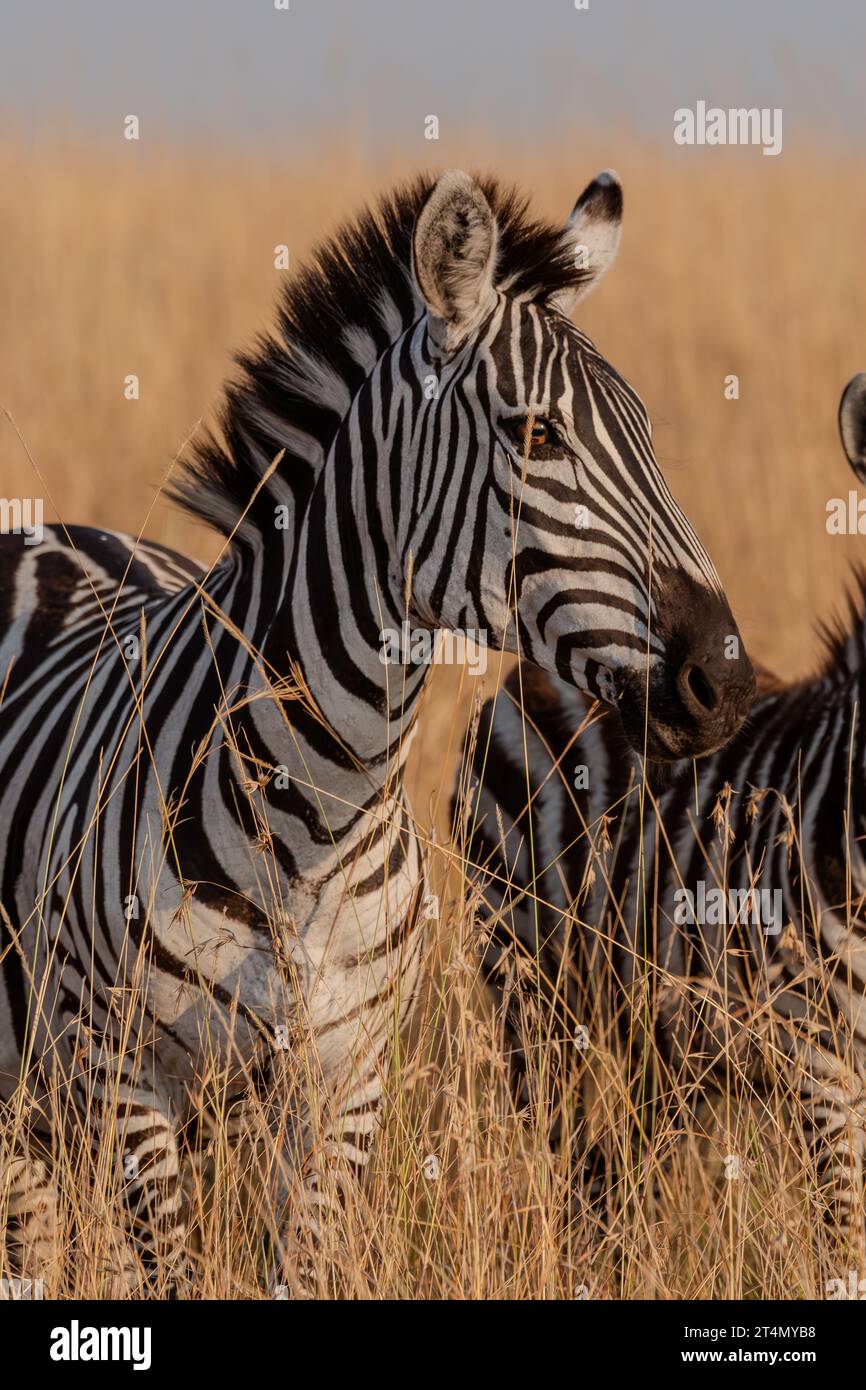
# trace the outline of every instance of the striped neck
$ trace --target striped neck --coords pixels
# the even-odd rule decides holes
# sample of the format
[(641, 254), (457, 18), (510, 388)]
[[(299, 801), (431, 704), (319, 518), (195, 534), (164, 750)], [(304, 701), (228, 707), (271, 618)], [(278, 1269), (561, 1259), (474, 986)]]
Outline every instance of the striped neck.
[(351, 758), (365, 784), (381, 784), (401, 766), (429, 666), (390, 664), (384, 634), (401, 631), (410, 614), (407, 610), (400, 546), (417, 485), (415, 440), (420, 422), (418, 384), (426, 368), (423, 324), (417, 324), (387, 349), (356, 395), (332, 442), (295, 538), (286, 531), (280, 555), (256, 557), (263, 585), (278, 595), (263, 654), (268, 667), (287, 677), (297, 671), (326, 727)]

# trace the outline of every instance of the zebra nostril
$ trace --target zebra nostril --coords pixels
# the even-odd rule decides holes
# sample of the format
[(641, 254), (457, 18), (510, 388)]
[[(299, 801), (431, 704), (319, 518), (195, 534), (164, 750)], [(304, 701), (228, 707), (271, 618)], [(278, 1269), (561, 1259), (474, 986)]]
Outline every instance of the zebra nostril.
[(719, 700), (715, 688), (702, 669), (694, 663), (687, 663), (681, 670), (678, 682), (681, 696), (688, 707), (698, 712), (710, 713), (714, 711)]

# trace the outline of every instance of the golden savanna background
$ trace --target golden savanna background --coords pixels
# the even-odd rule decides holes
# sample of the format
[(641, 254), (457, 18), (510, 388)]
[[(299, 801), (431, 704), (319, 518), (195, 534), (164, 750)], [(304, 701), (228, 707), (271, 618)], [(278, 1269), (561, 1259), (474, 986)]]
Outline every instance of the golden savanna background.
[[(866, 558), (866, 538), (830, 537), (825, 526), (827, 501), (852, 486), (835, 427), (840, 390), (866, 363), (866, 174), (860, 161), (817, 150), (770, 160), (757, 149), (669, 152), (631, 137), (565, 132), (538, 145), (455, 136), (377, 161), (362, 142), (340, 136), (304, 158), (225, 153), (218, 157), (119, 141), (112, 145), (71, 137), (0, 144), (0, 407), (0, 451), (0, 496), (46, 499), (46, 518), (140, 531), (209, 562), (218, 542), (161, 502), (158, 491), (183, 444), (212, 416), (234, 352), (268, 324), (286, 272), (274, 268), (275, 246), (286, 243), (295, 268), (323, 236), (393, 182), (431, 164), (491, 172), (526, 189), (537, 212), (561, 220), (598, 169), (615, 166), (626, 191), (623, 245), (616, 267), (575, 317), (641, 395), (654, 421), (656, 452), (667, 479), (715, 561), (752, 656), (787, 678), (811, 672), (820, 658), (814, 624), (839, 612), (851, 563)], [(785, 1095), (760, 1112), (727, 1113), (706, 1138), (668, 1136), (638, 1174), (623, 1155), (622, 1181), (600, 1214), (570, 1197), (566, 1163), (544, 1145), (539, 1116), (516, 1114), (506, 1088), (501, 1039), (479, 984), (458, 870), (444, 883), (432, 981), (389, 1088), (384, 1128), (366, 1188), (342, 1212), (342, 1251), (320, 1276), (322, 1293), (381, 1297), (815, 1297), (834, 1274), (813, 1250), (805, 1161), (785, 1120)], [(189, 1179), (197, 1221), (197, 1296), (255, 1296), (262, 1285), (245, 1190), (254, 1165), (214, 1141)], [(410, 788), (419, 825), (445, 843), (448, 802), (473, 695), (494, 689), (498, 657), (481, 681), (442, 668), (433, 674), (412, 756)], [(110, 1286), (117, 1214), (80, 1155), (63, 1159), (52, 1286), (67, 1295), (100, 1296)], [(620, 1096), (611, 1059), (603, 1086), (594, 1081), (595, 1123), (616, 1125)], [(722, 1159), (734, 1143), (756, 1156), (748, 1183), (724, 1183)], [(140, 399), (124, 399), (124, 378), (139, 376)], [(739, 400), (725, 399), (725, 377), (739, 378)]]

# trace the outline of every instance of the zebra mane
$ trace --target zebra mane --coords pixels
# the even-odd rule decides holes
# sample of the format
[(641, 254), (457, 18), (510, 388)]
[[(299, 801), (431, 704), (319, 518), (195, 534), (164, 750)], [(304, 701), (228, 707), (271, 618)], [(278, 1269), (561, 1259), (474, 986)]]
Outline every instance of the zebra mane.
[(848, 589), (846, 593), (847, 614), (819, 624), (818, 631), (825, 650), (824, 662), (819, 674), (820, 678), (834, 683), (862, 676), (866, 671), (866, 568), (858, 565), (852, 571), (855, 590)]
[[(287, 529), (299, 524), (330, 444), (356, 393), (384, 350), (418, 319), (424, 308), (411, 279), (411, 240), (416, 217), (436, 180), (426, 174), (386, 195), (327, 240), (284, 288), (274, 330), (257, 338), (251, 351), (236, 355), (239, 377), (227, 386), (218, 419), (220, 438), (210, 430), (192, 449), (168, 495), (184, 509), (242, 545), (253, 545), (274, 529), (275, 505), (287, 506)], [(529, 218), (527, 198), (489, 178), (478, 180), (497, 219), (498, 233), (497, 285), (525, 299), (542, 300), (581, 283), (589, 272), (576, 265), (559, 228)], [(286, 452), (271, 477), (260, 487), (263, 476), (281, 449)]]

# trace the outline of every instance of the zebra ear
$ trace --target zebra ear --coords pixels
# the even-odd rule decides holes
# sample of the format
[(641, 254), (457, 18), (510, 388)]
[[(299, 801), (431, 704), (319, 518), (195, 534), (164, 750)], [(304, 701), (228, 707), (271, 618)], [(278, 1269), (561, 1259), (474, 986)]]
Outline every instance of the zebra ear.
[(435, 345), (447, 356), (451, 355), (488, 314), (495, 301), (494, 276), (497, 240), (496, 219), (481, 188), (471, 177), (459, 170), (449, 170), (441, 175), (429, 194), (416, 219), (412, 248), (412, 271), (416, 286), (428, 309), (430, 335)]
[(859, 373), (849, 383), (842, 395), (839, 410), (839, 428), (843, 446), (850, 465), (855, 474), (861, 482), (866, 482), (866, 373)]
[(569, 315), (577, 303), (589, 293), (609, 268), (617, 254), (621, 232), (623, 202), (622, 185), (615, 171), (607, 170), (597, 175), (580, 196), (567, 222), (562, 238), (564, 252), (581, 273), (578, 283), (554, 295), (551, 301), (564, 314)]

